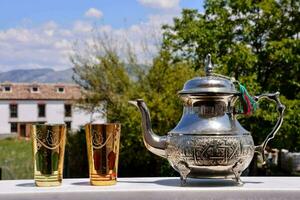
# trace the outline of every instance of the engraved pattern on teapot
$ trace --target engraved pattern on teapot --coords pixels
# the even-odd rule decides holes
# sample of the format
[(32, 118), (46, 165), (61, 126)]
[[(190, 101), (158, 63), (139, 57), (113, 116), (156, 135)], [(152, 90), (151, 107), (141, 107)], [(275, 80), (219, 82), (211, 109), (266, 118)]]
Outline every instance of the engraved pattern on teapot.
[[(174, 164), (178, 163), (183, 160), (187, 163), (197, 166), (216, 166), (223, 165), (225, 166), (234, 164), (236, 160), (241, 159), (246, 159), (253, 156), (254, 150), (254, 146), (252, 138), (249, 134), (248, 136), (213, 136), (215, 137), (208, 136), (186, 137), (174, 137), (170, 138), (167, 150), (168, 157)], [(179, 161), (178, 158), (182, 158)]]

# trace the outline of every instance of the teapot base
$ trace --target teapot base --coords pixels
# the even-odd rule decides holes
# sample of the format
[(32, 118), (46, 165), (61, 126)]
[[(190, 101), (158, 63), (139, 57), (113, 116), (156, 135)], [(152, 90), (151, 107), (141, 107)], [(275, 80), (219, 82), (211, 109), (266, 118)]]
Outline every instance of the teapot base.
[(234, 186), (243, 186), (244, 184), (240, 178), (240, 176), (237, 180), (237, 178), (233, 176), (229, 177), (205, 177), (207, 176), (199, 177), (190, 177), (190, 176), (186, 178), (180, 177), (180, 184), (182, 187), (187, 186), (188, 186), (189, 182), (188, 179), (190, 178), (203, 179), (205, 180), (200, 182), (202, 186), (211, 186), (213, 185), (218, 186), (222, 185), (227, 186), (227, 185)]
[(168, 146), (166, 151), (168, 160), (174, 169), (180, 173), (182, 185), (185, 185), (187, 177), (196, 178), (207, 178), (230, 179), (235, 180), (238, 185), (242, 185), (242, 181), (239, 179), (241, 174), (251, 162), (254, 152), (254, 146), (252, 137), (249, 133), (244, 135), (208, 136), (182, 135), (169, 137)]
[(189, 178), (202, 179), (214, 179), (227, 180), (231, 180), (235, 182), (235, 185), (239, 186), (243, 186), (243, 182), (241, 181), (240, 176), (242, 172), (242, 165), (236, 164), (232, 166), (219, 166), (215, 167), (207, 166), (198, 167), (190, 169), (189, 168), (190, 172), (188, 175), (182, 175), (182, 172), (180, 172), (181, 176), (180, 175), (181, 182), (181, 186), (185, 186), (187, 183), (187, 179)]

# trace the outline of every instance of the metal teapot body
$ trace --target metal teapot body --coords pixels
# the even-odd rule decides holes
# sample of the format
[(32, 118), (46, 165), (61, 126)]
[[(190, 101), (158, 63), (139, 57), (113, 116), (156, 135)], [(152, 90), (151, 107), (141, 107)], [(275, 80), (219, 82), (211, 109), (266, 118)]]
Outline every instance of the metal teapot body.
[(233, 82), (223, 77), (211, 76), (211, 67), (210, 56), (207, 57), (208, 61), (206, 67), (207, 77), (197, 77), (186, 82), (183, 89), (179, 94), (184, 103), (183, 113), (181, 119), (175, 128), (169, 132), (166, 136), (158, 136), (152, 132), (149, 110), (142, 99), (130, 102), (138, 107), (142, 115), (142, 123), (144, 143), (148, 150), (157, 155), (166, 158), (174, 169), (180, 173), (182, 186), (186, 183), (187, 177), (200, 178), (233, 178), (238, 184), (242, 184), (240, 177), (241, 173), (247, 168), (251, 161), (256, 150), (264, 156), (264, 150), (269, 140), (273, 138), (281, 126), (285, 107), (280, 102), (278, 92), (273, 94), (265, 94), (252, 98), (255, 102), (262, 98), (267, 98), (276, 102), (279, 115), (277, 123), (262, 145), (255, 146), (250, 132), (244, 129), (237, 120), (234, 106), (237, 99), (241, 98), (241, 94), (236, 90)]
[(223, 107), (226, 103), (218, 101), (210, 101), (208, 102), (198, 102), (198, 105), (186, 105), (184, 108), (184, 112), (181, 121), (173, 130), (169, 132), (168, 136), (166, 152), (167, 158), (173, 167), (175, 169), (180, 173), (183, 184), (185, 183), (187, 177), (202, 178), (200, 177), (213, 178), (232, 178), (241, 184), (240, 177), (241, 172), (246, 169), (250, 163), (254, 154), (255, 148), (251, 134), (240, 125), (234, 115), (225, 111)]

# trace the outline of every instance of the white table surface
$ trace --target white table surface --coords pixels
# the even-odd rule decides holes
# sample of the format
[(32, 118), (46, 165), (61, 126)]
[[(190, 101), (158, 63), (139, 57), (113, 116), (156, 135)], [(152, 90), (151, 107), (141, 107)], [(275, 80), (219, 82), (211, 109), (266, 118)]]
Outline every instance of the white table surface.
[(0, 200), (10, 200), (14, 199), (23, 200), (78, 200), (109, 200), (113, 199), (128, 200), (152, 200), (156, 199), (177, 200), (198, 200), (213, 199), (232, 200), (251, 199), (268, 200), (287, 199), (300, 200), (300, 177), (241, 177), (244, 183), (243, 187), (235, 186), (233, 181), (201, 179), (188, 179), (188, 183), (185, 187), (181, 187), (179, 178), (173, 178), (166, 177), (162, 178), (119, 178), (117, 184), (113, 186), (91, 186), (88, 179), (64, 179), (62, 185), (57, 187), (35, 187), (33, 180), (16, 180), (0, 181)]

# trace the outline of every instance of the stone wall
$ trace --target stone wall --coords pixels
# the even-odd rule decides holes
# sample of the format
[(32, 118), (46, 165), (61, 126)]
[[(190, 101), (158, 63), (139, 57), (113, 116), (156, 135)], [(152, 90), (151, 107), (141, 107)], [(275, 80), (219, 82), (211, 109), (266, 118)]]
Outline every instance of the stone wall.
[(287, 171), (294, 172), (300, 172), (300, 152), (289, 152), (288, 150), (284, 149), (282, 149), (281, 152), (281, 168)]

